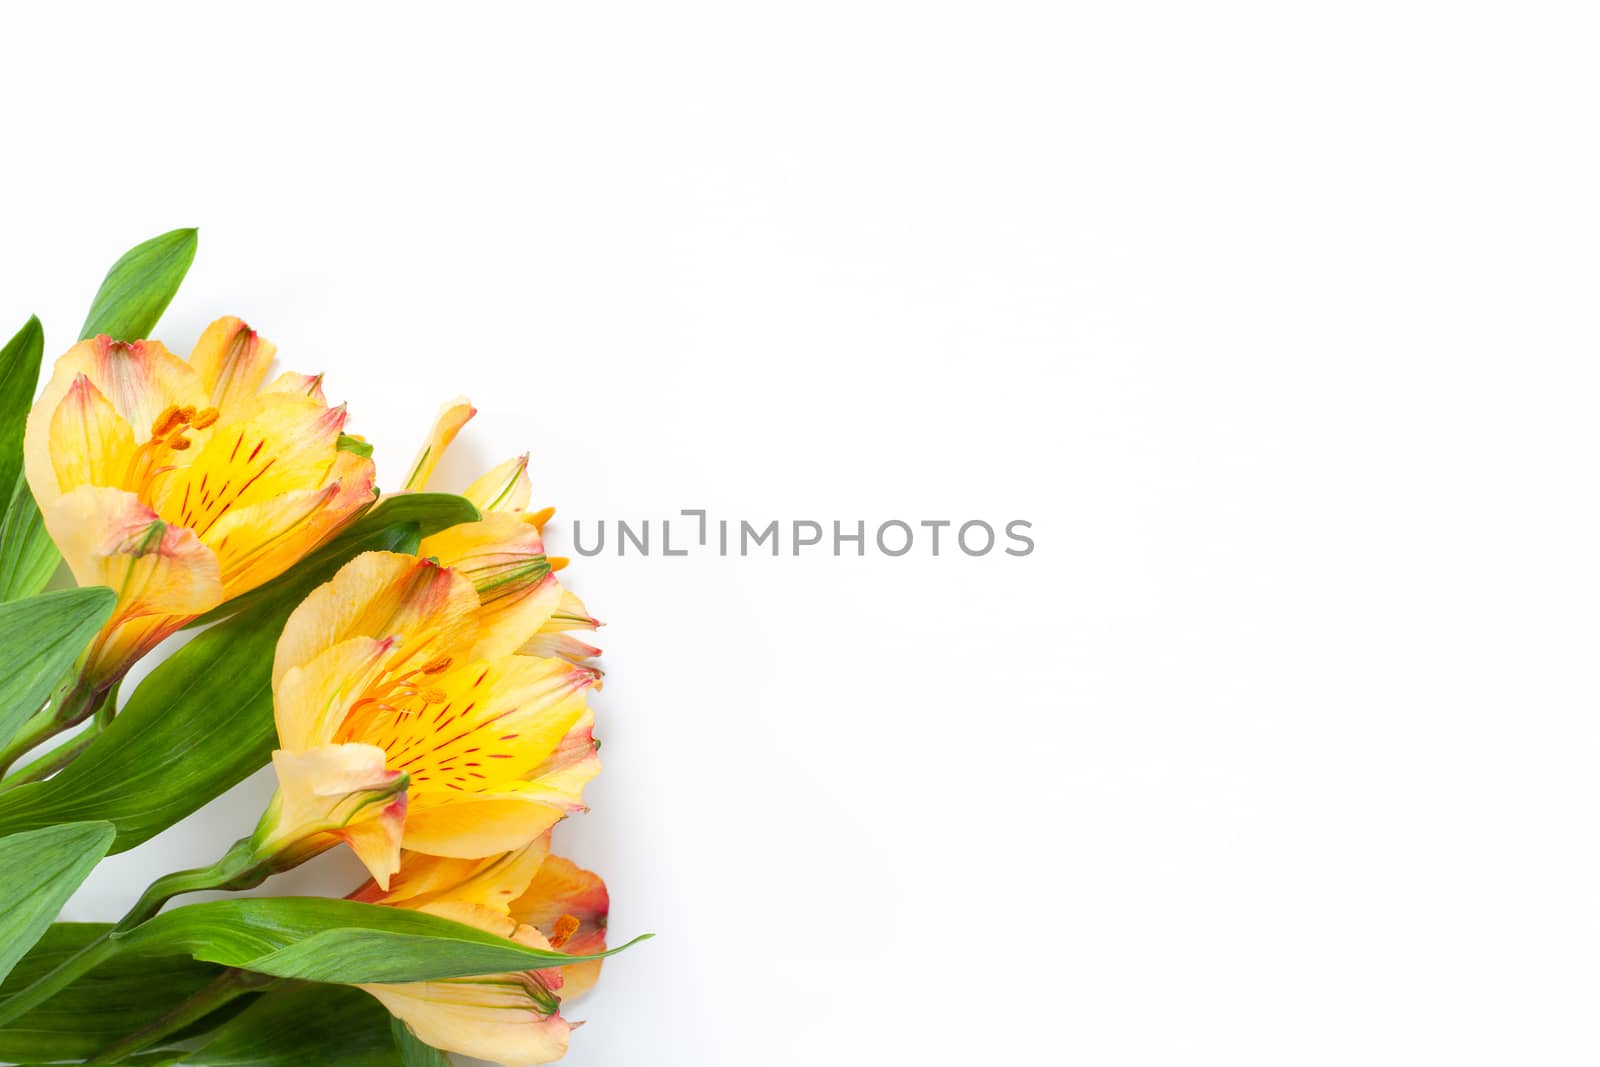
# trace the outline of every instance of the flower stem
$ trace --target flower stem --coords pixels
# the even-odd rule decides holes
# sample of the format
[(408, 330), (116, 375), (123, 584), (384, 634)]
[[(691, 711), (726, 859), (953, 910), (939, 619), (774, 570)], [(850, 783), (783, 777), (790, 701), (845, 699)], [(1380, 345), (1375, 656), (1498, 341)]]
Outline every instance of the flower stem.
[(270, 976), (229, 967), (210, 984), (197, 991), (166, 1014), (143, 1027), (130, 1033), (99, 1052), (87, 1062), (91, 1064), (116, 1064), (196, 1023), (219, 1008), (247, 993), (268, 988), (281, 980)]
[(42, 1004), (83, 975), (116, 954), (119, 946), (112, 940), (112, 935), (109, 931), (26, 988), (0, 1002), (0, 1023), (8, 1023)]
[(0, 749), (0, 775), (4, 774), (15, 762), (34, 748), (60, 732), (53, 715), (48, 710), (35, 715), (24, 723), (10, 742)]
[(98, 713), (114, 691), (114, 686), (100, 687), (80, 677), (46, 709), (36, 714), (24, 724), (10, 743), (0, 749), (0, 776), (4, 775), (16, 761), (39, 745)]
[(271, 857), (264, 859), (256, 854), (251, 838), (243, 838), (212, 866), (168, 874), (152, 883), (137, 902), (119, 922), (104, 934), (31, 985), (0, 1002), (0, 1026), (7, 1024), (35, 1008), (118, 952), (124, 935), (156, 915), (169, 900), (180, 894), (204, 890), (228, 890), (252, 888), (276, 871)]
[(61, 770), (85, 751), (99, 736), (103, 728), (98, 717), (76, 737), (7, 776), (0, 784), (0, 794), (19, 785), (44, 780)]

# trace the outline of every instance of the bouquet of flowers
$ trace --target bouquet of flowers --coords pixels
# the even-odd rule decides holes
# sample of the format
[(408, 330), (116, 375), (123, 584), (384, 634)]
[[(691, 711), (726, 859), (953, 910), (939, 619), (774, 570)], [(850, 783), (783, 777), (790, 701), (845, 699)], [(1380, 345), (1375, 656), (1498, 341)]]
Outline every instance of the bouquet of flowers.
[[(328, 404), (321, 375), (272, 371), (276, 347), (237, 317), (218, 318), (183, 359), (149, 336), (194, 259), (196, 232), (181, 229), (136, 246), (109, 270), (80, 336), (40, 379), (45, 335), (35, 318), (0, 351), (0, 986), (0, 1060), (16, 1063), (332, 1065), (442, 1065), (449, 1050), (517, 1067), (560, 1059), (572, 1030), (562, 1006), (595, 983), (606, 949), (607, 892), (600, 878), (551, 852), (551, 828), (583, 807), (582, 789), (600, 770), (588, 696), (601, 682), (583, 634), (599, 625), (558, 576), (566, 561), (546, 555), (542, 534), (552, 510), (532, 510), (526, 455), (505, 461), (455, 495), (428, 489), (439, 459), (474, 411), (464, 399), (446, 403), (400, 486), (381, 493), (370, 445), (347, 429), (347, 408)], [(278, 789), (260, 819), (209, 866), (157, 876), (115, 923), (55, 923), (62, 906), (103, 857), (138, 846), (270, 763)], [(242, 896), (183, 903), (195, 891), (248, 889), (339, 845), (352, 849), (370, 876), (342, 898)], [(124, 692), (129, 668), (184, 631), (195, 634)]]

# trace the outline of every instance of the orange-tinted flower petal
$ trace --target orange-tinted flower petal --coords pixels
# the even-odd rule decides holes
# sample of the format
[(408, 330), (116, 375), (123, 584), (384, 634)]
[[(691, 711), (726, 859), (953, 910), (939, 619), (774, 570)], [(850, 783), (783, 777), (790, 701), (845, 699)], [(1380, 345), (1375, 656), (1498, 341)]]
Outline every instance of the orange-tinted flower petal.
[(385, 885), (399, 865), (401, 835), (405, 817), (404, 775), (386, 768), (382, 750), (368, 745), (348, 744), (321, 747), (299, 752), (275, 751), (271, 760), (280, 786), (254, 840), (258, 856), (290, 856), (289, 862), (300, 862), (342, 840), (352, 847), (379, 885)]
[(219, 604), (223, 593), (216, 556), (188, 530), (166, 524), (132, 494), (119, 489), (83, 485), (55, 501), (44, 514), (45, 523), (79, 585), (105, 585), (118, 594), (116, 608), (92, 647), (85, 673), (92, 678), (108, 682), (118, 677), (138, 658), (193, 617)]
[(290, 616), (277, 647), (274, 668), (275, 683), (292, 667), (306, 662), (330, 646), (351, 637), (397, 638), (399, 654), (408, 661), (435, 655), (429, 649), (452, 648), (469, 643), (476, 632), (477, 597), (467, 579), (432, 562), (396, 553), (373, 552), (360, 555), (342, 567), (331, 581), (315, 589)]
[(309, 399), (270, 393), (251, 400), (233, 421), (221, 426), (188, 465), (158, 480), (151, 498), (152, 505), (168, 521), (191, 528), (203, 538), (230, 510), (246, 508), (289, 492), (320, 488), (325, 485), (337, 452), (337, 440), (345, 420), (344, 409), (328, 409)]
[(226, 316), (215, 321), (204, 331), (192, 351), (189, 359), (210, 399), (210, 404), (222, 411), (224, 422), (235, 407), (256, 395), (275, 356), (276, 347), (235, 316)]
[(501, 463), (470, 484), (462, 494), (486, 515), (492, 512), (523, 512), (531, 497), (531, 488), (526, 471), (529, 457), (525, 454)]
[(137, 489), (125, 483), (137, 449), (132, 429), (86, 375), (79, 373), (50, 418), (49, 450), (55, 483), (60, 493), (67, 493), (84, 485)]
[(286, 393), (308, 397), (320, 403), (326, 404), (326, 399), (322, 388), (323, 374), (312, 376), (286, 370), (278, 376), (263, 389), (263, 393)]
[[(524, 893), (510, 907), (510, 914), (517, 922), (539, 928), (557, 949), (570, 955), (594, 955), (605, 951), (609, 895), (603, 880), (595, 873), (581, 868), (568, 859), (551, 854), (544, 859)], [(595, 960), (563, 967), (562, 1000), (570, 1000), (590, 990), (598, 979), (603, 961)]]
[(562, 590), (550, 571), (539, 530), (518, 514), (490, 513), (482, 521), (457, 525), (424, 539), (420, 552), (463, 574), (472, 582), (481, 602), (479, 640), (473, 658), (489, 658), (514, 652), (548, 621), (561, 602)]
[(463, 903), (488, 909), (509, 917), (511, 904), (524, 895), (548, 853), (550, 835), (544, 834), (519, 848), (508, 852), (467, 859), (435, 856), (412, 851), (403, 852), (399, 870), (386, 891), (371, 881), (349, 896), (352, 900), (415, 909), (443, 901)]
[(476, 414), (476, 410), (463, 396), (442, 405), (428, 438), (415, 459), (404, 486), (408, 490), (421, 490), (425, 488), (440, 459), (461, 428)]
[[(50, 440), (56, 411), (81, 374), (127, 424), (137, 445), (149, 441), (160, 418), (171, 410), (188, 410), (196, 413), (208, 403), (206, 394), (192, 368), (156, 341), (116, 342), (101, 336), (77, 344), (57, 361), (50, 378), (30, 412), (25, 433), (24, 454), (28, 482), (42, 510), (48, 507), (62, 492), (54, 465)], [(187, 435), (192, 447), (202, 442), (209, 431), (200, 430)], [(124, 478), (110, 484), (127, 488)]]

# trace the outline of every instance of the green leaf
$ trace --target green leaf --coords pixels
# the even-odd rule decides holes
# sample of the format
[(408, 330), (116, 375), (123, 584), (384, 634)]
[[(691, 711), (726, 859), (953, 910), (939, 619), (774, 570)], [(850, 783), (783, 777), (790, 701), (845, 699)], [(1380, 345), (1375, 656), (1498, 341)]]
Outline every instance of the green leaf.
[(183, 1062), (198, 1067), (401, 1067), (404, 1062), (389, 1029), (389, 1013), (371, 996), (355, 988), (297, 983), (270, 991), (256, 999), (249, 1008), (210, 1034), (200, 1049), (185, 1056)]
[(331, 560), (347, 561), (361, 550), (353, 548), (369, 539), (375, 531), (398, 524), (409, 524), (416, 528), (420, 537), (426, 537), (451, 526), (480, 520), (481, 514), (471, 502), (454, 494), (432, 493), (408, 493), (384, 498), (328, 543), (277, 579), (231, 600), (196, 620), (192, 626), (206, 625), (255, 607), (262, 602), (276, 597), (284, 586), (296, 585), (305, 570), (323, 571)]
[(197, 246), (197, 229), (177, 229), (141, 243), (122, 256), (108, 272), (94, 300), (80, 335), (81, 340), (108, 333), (113, 339), (128, 341), (146, 338), (176, 293), (194, 258)]
[(8, 508), (0, 522), (0, 602), (12, 601), (35, 595), (43, 590), (60, 565), (61, 557), (44, 526), (42, 517), (24, 477), (19, 474)]
[(336, 899), (305, 897), (235, 898), (187, 905), (168, 911), (121, 935), (114, 935), (120, 951), (141, 954), (185, 953), (201, 960), (292, 979), (340, 984), (407, 982), (538, 969), (609, 956), (630, 946), (591, 956), (573, 956), (535, 948), (423, 912)]
[(110, 615), (116, 600), (115, 594), (104, 586), (60, 591), (0, 605), (0, 746), (10, 741), (23, 722), (44, 704), (52, 690)]
[(27, 951), (43, 935), (69, 897), (105, 855), (114, 837), (114, 828), (103, 822), (83, 822), (50, 827), (0, 838), (0, 979), (7, 975)]
[[(270, 686), (274, 649), (287, 617), (310, 590), (328, 580), (348, 556), (327, 558), (316, 569), (296, 568), (297, 577), (254, 608), (204, 632), (155, 668), (96, 742), (57, 775), (45, 781), (21, 785), (0, 794), (0, 833), (82, 819), (104, 819), (116, 825), (115, 853), (130, 849), (184, 818), (267, 763), (276, 740)], [(415, 527), (402, 525), (372, 529), (362, 541), (345, 546), (350, 556), (366, 550), (415, 551), (418, 540)]]
[(22, 468), (22, 443), (24, 428), (37, 383), (43, 352), (44, 334), (38, 319), (33, 316), (0, 352), (0, 486), (13, 486)]
[(437, 1049), (427, 1044), (413, 1034), (405, 1022), (398, 1018), (391, 1018), (391, 1026), (395, 1042), (398, 1046), (403, 1057), (404, 1067), (451, 1067), (448, 1057)]
[(348, 452), (369, 459), (373, 453), (373, 446), (368, 442), (355, 436), (342, 433), (338, 435), (336, 446), (338, 451)]
[[(183, 956), (149, 957), (113, 957), (38, 1007), (0, 1028), (0, 1061), (40, 1062), (82, 1059), (161, 1017), (223, 972), (220, 967)], [(110, 928), (108, 923), (55, 923), (17, 965), (0, 989), (0, 1009), (10, 994), (24, 988), (102, 936)], [(243, 1002), (227, 1006), (203, 1022), (205, 1030), (245, 1007)]]

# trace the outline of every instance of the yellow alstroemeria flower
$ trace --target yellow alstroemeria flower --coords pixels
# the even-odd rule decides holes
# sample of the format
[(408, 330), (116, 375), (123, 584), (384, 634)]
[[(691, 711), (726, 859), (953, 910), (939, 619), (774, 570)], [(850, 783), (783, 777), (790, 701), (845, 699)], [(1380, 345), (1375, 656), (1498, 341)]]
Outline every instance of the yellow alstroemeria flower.
[(438, 561), (375, 551), (356, 557), (292, 613), (277, 646), (273, 684), (280, 749), (272, 755), (280, 788), (255, 838), (256, 855), (298, 854), (344, 840), (351, 845), (379, 883), (386, 885), (404, 847), (431, 855), (473, 859), (517, 849), (571, 812), (582, 811), (581, 789), (600, 770), (585, 691), (599, 683), (598, 672), (562, 659), (514, 654), (532, 633), (486, 611), (470, 579)]
[(346, 410), (326, 406), (318, 378), (286, 373), (262, 388), (276, 348), (237, 318), (226, 317), (208, 327), (185, 362), (156, 341), (118, 342), (104, 335), (79, 343), (62, 356), (28, 418), (24, 448), (27, 479), (49, 530), (79, 585), (108, 585), (120, 596), (114, 613), (87, 653), (82, 685), (103, 693), (133, 662), (194, 617), (279, 575), (340, 528), (373, 499), (374, 468), (370, 459), (340, 448)]
[[(525, 655), (563, 658), (581, 664), (599, 655), (601, 650), (576, 638), (572, 631), (595, 630), (599, 625), (576, 595), (563, 588), (554, 575), (566, 561), (546, 558), (542, 529), (555, 512), (550, 507), (529, 514), (530, 489), (527, 454), (502, 462), (471, 483), (462, 493), (483, 513), (482, 521), (455, 526), (423, 540), (419, 553), (469, 576), (479, 594), (487, 621), (486, 642), (498, 634), (502, 644), (489, 646), (495, 651), (518, 651)], [(464, 397), (443, 404), (429, 437), (414, 462), (406, 488), (413, 491), (427, 488), (435, 468), (460, 430), (476, 412)], [(513, 649), (502, 642), (512, 634), (520, 641)]]
[[(368, 882), (352, 899), (427, 912), (463, 922), (537, 948), (551, 948), (576, 956), (604, 952), (609, 896), (601, 878), (550, 852), (548, 832), (520, 850), (476, 861), (443, 859), (407, 852), (388, 891)], [(594, 987), (602, 962), (595, 960), (535, 971), (417, 983), (361, 985), (422, 1039), (433, 1047), (514, 1067), (551, 1063), (565, 1054), (573, 1025), (559, 1015), (562, 1005)]]

